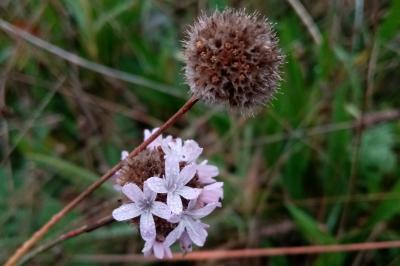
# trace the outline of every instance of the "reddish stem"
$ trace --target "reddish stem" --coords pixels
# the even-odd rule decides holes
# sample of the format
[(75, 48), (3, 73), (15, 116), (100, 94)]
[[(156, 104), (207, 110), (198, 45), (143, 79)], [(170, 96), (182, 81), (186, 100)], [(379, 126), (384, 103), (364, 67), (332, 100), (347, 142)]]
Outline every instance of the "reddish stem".
[[(257, 257), (283, 256), (290, 255), (330, 253), (339, 252), (347, 252), (373, 250), (385, 249), (400, 248), (400, 240), (396, 241), (369, 242), (363, 243), (353, 243), (347, 244), (325, 245), (303, 246), (291, 247), (269, 248), (229, 250), (220, 250), (196, 251), (185, 255), (180, 253), (174, 254), (173, 258), (166, 260), (177, 261), (192, 261), (227, 260)], [(150, 257), (143, 257), (143, 255), (131, 254), (133, 255), (117, 255), (97, 254), (95, 255), (78, 255), (75, 257), (81, 261), (90, 262), (115, 263), (148, 261), (153, 261), (157, 259)]]

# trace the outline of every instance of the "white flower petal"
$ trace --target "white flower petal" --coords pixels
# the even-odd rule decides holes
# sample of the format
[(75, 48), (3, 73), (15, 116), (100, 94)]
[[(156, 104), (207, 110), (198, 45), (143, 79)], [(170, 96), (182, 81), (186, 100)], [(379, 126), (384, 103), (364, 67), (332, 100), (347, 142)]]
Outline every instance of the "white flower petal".
[(189, 164), (183, 168), (179, 174), (178, 185), (181, 186), (185, 185), (193, 178), (196, 173), (196, 165), (194, 164)]
[(172, 258), (173, 257), (170, 247), (164, 247), (164, 257), (168, 258)]
[(186, 140), (184, 143), (182, 150), (182, 159), (187, 162), (192, 162), (196, 160), (199, 157), (203, 150), (204, 149), (200, 148), (197, 142), (193, 140)]
[(182, 196), (183, 198), (191, 200), (194, 199), (196, 199), (199, 195), (201, 191), (201, 189), (193, 188), (186, 186), (184, 186), (175, 191), (177, 192), (176, 193)]
[(193, 243), (194, 243), (198, 246), (203, 246), (208, 235), (206, 230), (205, 230), (200, 222), (191, 219), (187, 219), (186, 223), (185, 224), (185, 228), (189, 236)]
[(215, 177), (219, 175), (219, 171), (217, 167), (213, 165), (208, 165), (203, 163), (199, 165), (197, 165), (197, 173), (199, 177), (199, 182), (206, 184), (214, 183), (215, 181), (216, 180), (212, 177)]
[(142, 250), (143, 253), (147, 253), (151, 251), (152, 247), (153, 247), (154, 241), (145, 241), (145, 244)]
[(156, 230), (154, 220), (152, 215), (149, 211), (145, 211), (140, 217), (140, 231), (142, 238), (146, 241), (152, 241), (155, 239), (156, 235)]
[(165, 180), (158, 177), (150, 177), (150, 178), (146, 180), (146, 182), (149, 188), (153, 191), (157, 193), (167, 193), (168, 191), (166, 187)]
[(168, 193), (167, 196), (167, 204), (170, 209), (173, 213), (178, 214), (182, 212), (183, 206), (182, 208), (182, 203), (181, 199), (179, 195), (175, 193)]
[(127, 151), (122, 151), (121, 154), (121, 160), (124, 160), (129, 156), (129, 152)]
[(154, 201), (157, 195), (157, 193), (151, 190), (148, 185), (147, 181), (145, 182), (144, 183), (143, 189), (144, 195), (144, 196), (146, 199), (151, 201), (152, 202)]
[(172, 214), (170, 208), (164, 203), (158, 201), (154, 201), (153, 203), (152, 210), (151, 210), (153, 214), (166, 220), (170, 218)]
[(135, 184), (131, 183), (127, 183), (122, 187), (122, 191), (128, 198), (134, 202), (139, 202), (144, 199), (144, 195), (141, 189)]
[(180, 238), (180, 246), (183, 252), (191, 252), (192, 250), (192, 242), (189, 236), (186, 231), (183, 233)]
[(166, 246), (170, 246), (175, 243), (176, 240), (180, 238), (184, 231), (184, 227), (183, 223), (179, 223), (177, 227), (172, 230), (166, 237), (164, 242)]
[(181, 215), (176, 214), (172, 213), (172, 216), (167, 220), (171, 223), (177, 223), (181, 221)]
[(195, 219), (200, 219), (208, 215), (213, 211), (215, 210), (215, 208), (220, 206), (220, 203), (210, 203), (212, 204), (207, 204), (207, 205), (201, 208), (188, 211), (188, 215)]
[(164, 257), (164, 247), (163, 243), (161, 243), (157, 241), (156, 241), (153, 246), (154, 254), (155, 257), (159, 259), (163, 259)]
[(129, 204), (125, 204), (114, 210), (113, 209), (112, 215), (115, 220), (119, 221), (123, 221), (134, 218), (138, 216), (142, 213), (142, 211), (135, 203), (131, 203)]
[[(162, 135), (159, 135), (158, 137), (149, 144), (148, 144), (147, 148), (150, 149), (154, 149), (162, 144), (163, 140)], [(144, 132), (144, 140), (146, 140), (159, 129), (157, 128), (155, 128), (151, 131), (150, 132), (147, 128)]]
[(204, 187), (203, 188), (198, 199), (198, 201), (204, 204), (213, 203), (219, 202), (222, 198), (223, 200), (223, 182), (218, 182), (211, 184)]
[(194, 200), (190, 200), (187, 207), (187, 211), (189, 211), (196, 208), (197, 202), (197, 201), (195, 198)]
[(165, 177), (166, 179), (168, 184), (170, 184), (170, 182), (175, 182), (179, 175), (179, 160), (176, 159), (178, 158), (171, 157), (167, 157), (165, 161)]

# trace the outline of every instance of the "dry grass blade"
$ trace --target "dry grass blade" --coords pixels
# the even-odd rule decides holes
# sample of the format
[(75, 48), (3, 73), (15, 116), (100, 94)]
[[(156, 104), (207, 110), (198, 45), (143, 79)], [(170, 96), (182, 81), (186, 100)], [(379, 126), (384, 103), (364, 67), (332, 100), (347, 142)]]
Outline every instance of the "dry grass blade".
[(287, 0), (292, 7), (298, 15), (303, 23), (305, 25), (314, 41), (317, 45), (321, 45), (322, 39), (321, 34), (318, 28), (314, 22), (312, 18), (303, 5), (297, 0)]
[(146, 87), (177, 97), (182, 98), (182, 95), (175, 92), (171, 87), (146, 79), (142, 77), (108, 67), (88, 60), (77, 55), (60, 48), (37, 37), (27, 32), (16, 27), (4, 20), (0, 18), (0, 28), (4, 31), (11, 35), (19, 37), (35, 46), (40, 48), (61, 58), (65, 60), (74, 64), (109, 77), (113, 78), (134, 84)]

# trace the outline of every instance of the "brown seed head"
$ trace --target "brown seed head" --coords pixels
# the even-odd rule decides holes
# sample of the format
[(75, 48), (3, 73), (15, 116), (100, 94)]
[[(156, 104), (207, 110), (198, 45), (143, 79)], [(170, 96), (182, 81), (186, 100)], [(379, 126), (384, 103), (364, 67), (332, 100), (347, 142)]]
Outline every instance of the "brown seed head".
[(224, 104), (245, 114), (252, 114), (258, 109), (270, 101), (277, 88), (280, 77), (279, 72), (283, 57), (278, 46), (278, 41), (270, 23), (256, 14), (248, 15), (242, 10), (238, 11), (228, 9), (222, 12), (216, 12), (210, 16), (201, 16), (198, 20), (188, 31), (187, 39), (184, 44), (185, 70), (186, 79), (190, 87), (192, 94), (210, 103)]

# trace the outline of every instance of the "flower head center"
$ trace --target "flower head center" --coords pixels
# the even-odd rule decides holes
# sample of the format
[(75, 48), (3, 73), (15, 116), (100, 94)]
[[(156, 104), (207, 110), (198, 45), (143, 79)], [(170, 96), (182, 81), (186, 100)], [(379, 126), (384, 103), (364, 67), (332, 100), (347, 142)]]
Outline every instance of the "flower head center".
[(153, 201), (150, 199), (144, 199), (141, 203), (142, 206), (140, 206), (144, 209), (150, 209), (152, 206), (153, 205)]

